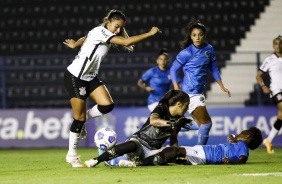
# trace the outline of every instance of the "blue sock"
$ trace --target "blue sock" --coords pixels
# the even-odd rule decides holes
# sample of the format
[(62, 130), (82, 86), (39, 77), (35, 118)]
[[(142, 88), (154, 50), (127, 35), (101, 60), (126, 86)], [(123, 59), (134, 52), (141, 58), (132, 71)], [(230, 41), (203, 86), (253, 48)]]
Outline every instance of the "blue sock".
[(199, 128), (198, 136), (198, 140), (197, 144), (200, 145), (206, 145), (209, 137), (209, 132), (212, 125), (211, 121), (210, 123), (206, 124), (201, 124)]

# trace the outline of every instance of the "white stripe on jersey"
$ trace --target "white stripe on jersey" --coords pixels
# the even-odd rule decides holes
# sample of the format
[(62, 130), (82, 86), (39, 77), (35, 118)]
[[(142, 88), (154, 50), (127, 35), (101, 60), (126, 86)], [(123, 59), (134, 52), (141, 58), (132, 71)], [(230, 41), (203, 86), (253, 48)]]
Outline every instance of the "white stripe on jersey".
[(260, 67), (260, 70), (264, 72), (268, 72), (270, 76), (271, 80), (270, 89), (272, 93), (273, 96), (278, 93), (282, 91), (282, 81), (281, 83), (282, 75), (282, 59), (281, 57), (277, 57), (277, 55), (273, 54), (272, 55), (268, 57), (265, 59)]
[(109, 42), (112, 37), (116, 35), (112, 33), (109, 30), (102, 26), (99, 26), (94, 28), (90, 31), (89, 32), (78, 54), (73, 61), (67, 68), (68, 69), (70, 73), (79, 78), (86, 81), (91, 81), (98, 73), (99, 68), (102, 61), (107, 54), (111, 46)]

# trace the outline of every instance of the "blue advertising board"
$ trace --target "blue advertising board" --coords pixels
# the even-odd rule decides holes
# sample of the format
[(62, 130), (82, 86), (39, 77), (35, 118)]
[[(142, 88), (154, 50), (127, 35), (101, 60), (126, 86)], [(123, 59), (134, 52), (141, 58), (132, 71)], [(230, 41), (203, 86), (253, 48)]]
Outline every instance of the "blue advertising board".
[[(72, 113), (70, 109), (28, 109), (24, 110), (0, 110), (0, 148), (37, 148), (60, 147), (68, 147), (68, 138), (69, 128), (72, 122)], [(208, 110), (212, 118), (213, 125), (211, 129), (208, 144), (214, 144), (226, 142), (228, 134), (237, 134), (246, 129), (252, 126), (256, 126), (262, 131), (263, 137), (266, 137), (270, 131), (273, 123), (276, 121), (277, 111), (277, 107), (210, 107)], [(95, 147), (93, 139), (95, 132), (102, 127), (109, 127), (115, 130), (118, 136), (118, 143), (124, 142), (129, 136), (138, 130), (146, 121), (150, 113), (146, 107), (141, 107), (123, 108), (117, 107), (110, 113), (101, 117), (90, 119), (86, 125), (88, 134), (87, 140), (81, 140), (79, 146), (82, 147)], [(184, 131), (179, 133), (179, 144), (191, 146), (196, 144), (198, 131), (192, 130), (187, 132)], [(281, 131), (273, 142), (273, 146), (282, 146)]]

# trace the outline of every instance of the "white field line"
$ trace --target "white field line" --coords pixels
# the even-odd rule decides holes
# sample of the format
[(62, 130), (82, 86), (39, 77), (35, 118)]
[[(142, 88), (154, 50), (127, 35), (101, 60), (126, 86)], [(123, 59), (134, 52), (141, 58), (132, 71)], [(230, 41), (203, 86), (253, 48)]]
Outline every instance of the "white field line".
[(272, 172), (270, 173), (247, 173), (237, 174), (235, 175), (249, 176), (282, 176), (282, 172)]

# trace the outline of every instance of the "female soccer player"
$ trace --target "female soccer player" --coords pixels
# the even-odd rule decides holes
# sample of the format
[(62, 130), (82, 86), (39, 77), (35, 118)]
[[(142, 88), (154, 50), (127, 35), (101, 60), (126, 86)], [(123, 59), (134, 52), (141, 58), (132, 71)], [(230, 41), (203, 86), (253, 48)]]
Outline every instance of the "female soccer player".
[(239, 134), (235, 136), (230, 134), (227, 139), (228, 143), (223, 144), (211, 145), (199, 145), (191, 147), (186, 146), (180, 147), (181, 156), (185, 158), (188, 162), (188, 164), (196, 165), (209, 164), (246, 164), (249, 154), (249, 149), (253, 150), (260, 146), (262, 142), (262, 135), (259, 129), (255, 127), (251, 127), (250, 129), (244, 130)]
[[(258, 83), (261, 87), (264, 93), (270, 95), (270, 97), (277, 106), (278, 110), (277, 120), (275, 122), (267, 138), (264, 139), (263, 143), (266, 147), (267, 151), (268, 154), (272, 154), (275, 152), (272, 148), (272, 143), (273, 139), (277, 136), (280, 129), (281, 129), (282, 123), (282, 81), (281, 83), (282, 75), (282, 36), (279, 35), (278, 37), (274, 38), (273, 43), (274, 53), (270, 56), (265, 59), (260, 67), (260, 69), (257, 74), (256, 79)], [(267, 72), (268, 72), (271, 79), (270, 82), (271, 80), (270, 88), (265, 85), (262, 76)]]
[[(181, 46), (183, 50), (178, 54), (172, 66), (170, 71), (174, 89), (181, 89), (187, 93), (190, 97), (189, 112), (196, 123), (199, 127), (198, 140), (197, 144), (201, 145), (205, 145), (208, 141), (209, 133), (212, 123), (210, 116), (207, 111), (205, 102), (205, 98), (204, 94), (206, 79), (209, 70), (210, 70), (214, 78), (219, 85), (222, 91), (226, 93), (230, 98), (231, 94), (227, 88), (223, 85), (220, 74), (218, 68), (216, 64), (216, 60), (213, 48), (210, 44), (205, 43), (205, 39), (207, 34), (205, 26), (199, 21), (191, 21), (185, 29), (185, 38)], [(179, 84), (177, 81), (177, 76), (179, 69), (183, 70), (184, 75), (181, 86)]]
[[(116, 10), (111, 10), (104, 19), (101, 25), (92, 29), (86, 37), (81, 38), (77, 41), (70, 39), (65, 40), (64, 44), (72, 48), (81, 46), (80, 51), (71, 64), (68, 66), (64, 76), (65, 80), (65, 86), (68, 92), (73, 112), (74, 119), (70, 128), (69, 139), (69, 149), (65, 160), (73, 166), (71, 167), (83, 167), (77, 154), (77, 149), (80, 133), (83, 133), (82, 137), (85, 136), (85, 131), (82, 131), (85, 121), (90, 118), (100, 116), (109, 112), (114, 108), (114, 103), (106, 87), (98, 78), (98, 72), (101, 62), (107, 54), (112, 44), (115, 45), (119, 45), (123, 46), (130, 51), (133, 51), (133, 45), (136, 43), (155, 35), (156, 33), (160, 32), (158, 28), (154, 27), (148, 32), (140, 35), (129, 37), (125, 29), (126, 18), (122, 11)], [(94, 107), (87, 111), (86, 110), (86, 100), (88, 96), (97, 103)]]
[[(93, 167), (102, 162), (107, 161), (122, 155), (127, 154), (127, 156), (130, 160), (134, 160), (139, 165), (152, 165), (154, 161), (159, 163), (158, 165), (169, 162), (172, 159), (176, 158), (178, 151), (178, 141), (177, 137), (178, 133), (182, 127), (186, 125), (189, 120), (183, 117), (188, 108), (189, 100), (189, 96), (184, 92), (180, 90), (169, 90), (160, 101), (158, 106), (151, 112), (150, 116), (142, 128), (131, 136), (129, 138), (126, 142), (114, 146), (112, 150), (107, 151), (95, 158), (85, 161), (84, 164), (87, 167)], [(161, 147), (168, 138), (170, 138), (170, 145), (174, 147), (167, 147), (161, 151)]]
[(148, 107), (151, 113), (156, 106), (157, 106), (159, 101), (164, 95), (170, 89), (172, 85), (170, 74), (170, 70), (168, 66), (168, 53), (167, 49), (163, 48), (158, 53), (156, 61), (157, 65), (157, 66), (151, 68), (146, 71), (138, 81), (137, 83), (140, 88), (145, 90), (150, 93), (147, 101)]

